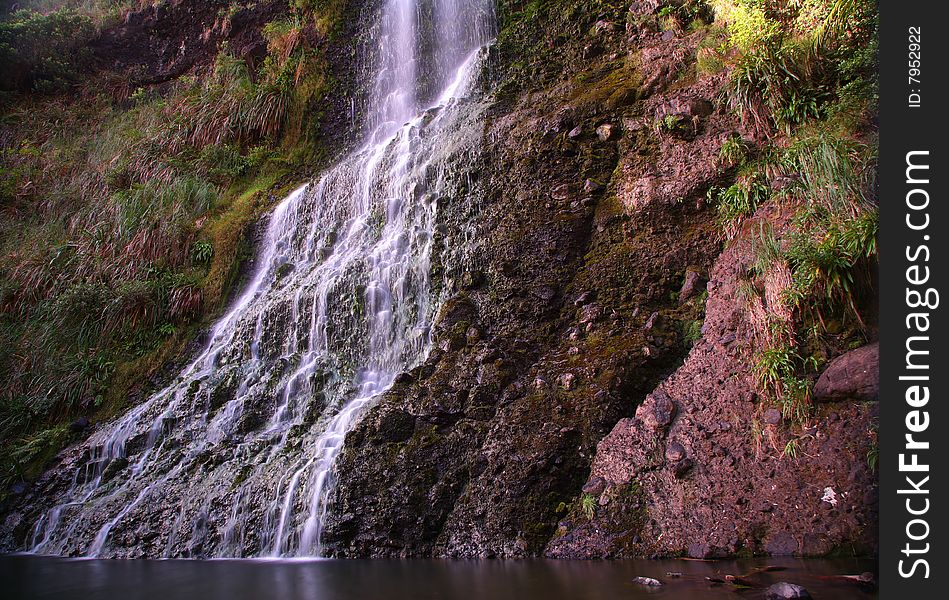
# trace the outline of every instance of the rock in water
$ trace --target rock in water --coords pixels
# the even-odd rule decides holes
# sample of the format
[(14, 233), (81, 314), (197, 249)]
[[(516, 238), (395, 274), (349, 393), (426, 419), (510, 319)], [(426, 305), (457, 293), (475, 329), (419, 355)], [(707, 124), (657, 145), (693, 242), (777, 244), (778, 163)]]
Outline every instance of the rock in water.
[(659, 587), (663, 585), (660, 581), (653, 578), (645, 577), (637, 577), (633, 579), (633, 583), (636, 583), (644, 586), (655, 587)]
[(779, 582), (769, 587), (765, 593), (765, 600), (782, 600), (805, 599), (810, 599), (811, 597), (807, 590), (801, 586), (786, 582)]

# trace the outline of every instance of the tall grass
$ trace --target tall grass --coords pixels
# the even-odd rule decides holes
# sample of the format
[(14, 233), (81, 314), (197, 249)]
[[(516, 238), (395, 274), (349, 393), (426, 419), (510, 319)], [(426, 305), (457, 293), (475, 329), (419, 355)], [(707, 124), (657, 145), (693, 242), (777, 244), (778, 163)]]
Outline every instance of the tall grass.
[[(842, 318), (856, 324), (857, 333), (864, 328), (863, 312), (874, 292), (872, 274), (877, 260), (876, 137), (872, 116), (876, 100), (875, 52), (877, 21), (875, 3), (865, 0), (806, 0), (802, 2), (760, 2), (749, 0), (715, 0), (717, 21), (729, 34), (714, 53), (732, 67), (724, 93), (729, 105), (755, 135), (755, 152), (735, 136), (724, 143), (719, 162), (724, 167), (738, 167), (738, 178), (733, 186), (709, 192), (717, 204), (725, 237), (735, 237), (744, 223), (755, 218), (758, 207), (766, 203), (777, 204), (771, 212), (782, 220), (780, 229), (762, 221), (751, 243), (755, 259), (743, 290), (758, 347), (755, 371), (761, 392), (777, 401), (788, 419), (800, 422), (810, 417), (810, 378), (820, 362), (816, 353), (828, 320)], [(768, 189), (756, 194), (753, 181)]]

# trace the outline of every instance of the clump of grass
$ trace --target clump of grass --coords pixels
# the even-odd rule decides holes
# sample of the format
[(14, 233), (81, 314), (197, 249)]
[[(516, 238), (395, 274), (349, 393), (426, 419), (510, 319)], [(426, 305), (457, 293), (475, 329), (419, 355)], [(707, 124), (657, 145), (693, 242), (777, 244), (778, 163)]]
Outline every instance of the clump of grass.
[(729, 136), (720, 148), (718, 160), (719, 164), (724, 167), (743, 166), (749, 161), (750, 145), (736, 133)]
[(582, 511), (587, 520), (593, 520), (595, 513), (597, 503), (596, 499), (592, 494), (584, 493), (581, 498), (580, 505)]
[(870, 443), (870, 447), (867, 452), (866, 456), (867, 464), (871, 471), (875, 473), (876, 472), (879, 460), (878, 431), (878, 427), (874, 424), (867, 432)]
[(666, 134), (676, 132), (684, 124), (685, 120), (683, 116), (675, 114), (668, 114), (655, 120), (653, 127), (657, 134)]
[(783, 451), (783, 456), (790, 459), (795, 460), (798, 458), (799, 450), (799, 441), (796, 439), (792, 439), (787, 442)]
[(770, 195), (770, 189), (758, 175), (744, 176), (727, 188), (710, 188), (707, 195), (710, 202), (714, 204), (717, 208), (720, 223), (728, 240), (736, 236), (747, 218), (754, 214), (757, 209)]
[(801, 424), (809, 417), (812, 407), (810, 381), (798, 375), (805, 370), (807, 362), (789, 345), (764, 349), (754, 367), (760, 388), (777, 399), (781, 407), (784, 418)]

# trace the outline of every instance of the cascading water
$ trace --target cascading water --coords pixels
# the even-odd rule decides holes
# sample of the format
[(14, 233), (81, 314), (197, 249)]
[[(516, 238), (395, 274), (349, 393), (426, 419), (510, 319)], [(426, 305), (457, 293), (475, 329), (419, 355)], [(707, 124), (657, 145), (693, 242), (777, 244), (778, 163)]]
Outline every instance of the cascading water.
[[(421, 363), (428, 353), (434, 316), (451, 287), (451, 274), (461, 272), (474, 240), (471, 218), (476, 209), (477, 183), (468, 172), (480, 151), (479, 104), (472, 94), (493, 27), (493, 3), (489, 0), (384, 0), (374, 32), (373, 85), (368, 106), (365, 145), (315, 181), (294, 191), (274, 209), (248, 286), (211, 331), (206, 347), (168, 386), (93, 436), (70, 485), (35, 525), (31, 551), (38, 553), (99, 556), (319, 556), (321, 528), (332, 484), (333, 466), (347, 431), (397, 375)], [(438, 91), (427, 99), (425, 89)]]

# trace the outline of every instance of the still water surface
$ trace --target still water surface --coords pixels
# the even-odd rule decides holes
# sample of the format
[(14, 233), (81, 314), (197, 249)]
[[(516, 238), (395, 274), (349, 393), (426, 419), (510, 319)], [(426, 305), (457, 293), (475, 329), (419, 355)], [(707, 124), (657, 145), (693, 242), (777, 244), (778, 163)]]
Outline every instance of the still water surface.
[[(791, 560), (698, 562), (694, 561), (478, 561), (380, 560), (253, 561), (249, 560), (179, 561), (74, 560), (31, 556), (0, 556), (0, 596), (7, 599), (212, 600), (302, 599), (313, 600), (354, 600), (358, 599), (413, 600), (442, 599), (529, 600), (706, 599), (755, 600), (763, 598), (765, 586), (778, 581), (789, 581), (805, 586), (816, 600), (847, 599), (876, 600), (877, 594), (828, 578), (840, 574), (855, 574), (874, 569), (873, 562), (852, 560)], [(781, 565), (785, 570), (755, 575), (752, 582), (762, 586), (740, 591), (731, 586), (710, 584), (705, 577), (722, 578), (727, 574), (743, 575), (762, 565)], [(655, 577), (666, 584), (655, 590), (631, 582), (637, 576)], [(682, 577), (670, 578), (668, 572), (680, 572)]]

